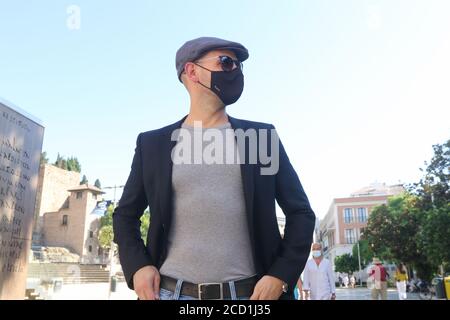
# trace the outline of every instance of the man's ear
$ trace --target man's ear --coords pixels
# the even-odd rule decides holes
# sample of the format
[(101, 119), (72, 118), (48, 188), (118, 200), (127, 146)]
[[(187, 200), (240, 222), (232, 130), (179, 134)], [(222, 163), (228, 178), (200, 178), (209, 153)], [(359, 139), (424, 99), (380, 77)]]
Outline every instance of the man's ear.
[(184, 69), (184, 71), (186, 78), (193, 82), (197, 82), (199, 81), (198, 76), (196, 72), (195, 65), (192, 63), (186, 63)]

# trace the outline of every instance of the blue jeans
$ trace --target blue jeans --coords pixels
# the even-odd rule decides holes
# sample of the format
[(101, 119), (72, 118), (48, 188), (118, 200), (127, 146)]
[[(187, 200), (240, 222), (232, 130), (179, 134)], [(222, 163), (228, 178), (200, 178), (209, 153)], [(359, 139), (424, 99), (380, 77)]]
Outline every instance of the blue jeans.
[[(176, 287), (174, 292), (161, 288), (160, 291), (160, 300), (198, 300), (197, 298), (185, 295), (180, 295), (183, 281), (178, 279)], [(234, 282), (235, 281), (231, 281), (227, 284), (229, 284), (231, 296), (231, 299), (223, 299), (226, 300), (249, 300), (249, 297), (237, 297)]]

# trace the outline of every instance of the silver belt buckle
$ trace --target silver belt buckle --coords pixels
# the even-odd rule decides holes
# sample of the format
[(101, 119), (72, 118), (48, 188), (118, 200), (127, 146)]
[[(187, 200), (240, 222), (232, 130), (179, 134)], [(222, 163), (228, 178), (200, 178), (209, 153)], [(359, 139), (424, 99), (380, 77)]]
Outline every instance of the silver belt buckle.
[(202, 286), (206, 286), (215, 285), (219, 286), (220, 290), (220, 298), (218, 299), (209, 299), (212, 300), (223, 300), (223, 283), (200, 283), (202, 284), (198, 284), (198, 294), (199, 300), (202, 300)]

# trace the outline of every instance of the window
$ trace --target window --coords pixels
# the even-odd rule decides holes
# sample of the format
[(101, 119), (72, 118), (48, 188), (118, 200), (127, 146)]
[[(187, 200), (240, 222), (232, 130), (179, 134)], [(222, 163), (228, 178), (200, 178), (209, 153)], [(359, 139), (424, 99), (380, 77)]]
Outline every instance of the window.
[(82, 197), (83, 193), (81, 192), (77, 192), (76, 195), (76, 199), (82, 199)]
[(331, 232), (328, 237), (329, 237), (329, 245), (331, 249), (334, 245), (334, 232)]
[(352, 244), (356, 243), (355, 229), (346, 229), (345, 232), (345, 239), (347, 244)]
[(93, 199), (96, 200), (97, 200), (97, 195), (96, 194), (92, 194)]
[(89, 252), (92, 252), (92, 246), (90, 244), (88, 248)]
[(358, 221), (362, 223), (368, 222), (367, 221), (367, 212), (366, 208), (358, 208)]
[(68, 224), (68, 215), (63, 215), (62, 220), (62, 224), (63, 226), (67, 226)]
[(345, 208), (344, 211), (344, 222), (347, 223), (352, 223), (353, 221), (353, 209), (351, 208)]
[(89, 231), (89, 238), (93, 238), (93, 231)]

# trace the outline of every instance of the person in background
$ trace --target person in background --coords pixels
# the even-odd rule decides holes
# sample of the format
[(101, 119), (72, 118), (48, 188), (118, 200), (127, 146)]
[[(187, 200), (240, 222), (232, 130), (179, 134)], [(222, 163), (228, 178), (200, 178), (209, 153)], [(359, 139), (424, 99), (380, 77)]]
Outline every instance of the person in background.
[(371, 294), (372, 300), (378, 300), (378, 296), (383, 300), (387, 300), (387, 279), (389, 275), (382, 263), (378, 258), (374, 257), (373, 260), (373, 265), (369, 271), (369, 278), (372, 283), (371, 290)]
[(336, 292), (335, 283), (335, 279), (331, 264), (329, 260), (323, 257), (322, 248), (321, 243), (314, 243), (312, 246), (312, 259), (308, 260), (303, 273), (303, 289), (305, 293), (305, 300), (336, 300), (335, 290)]
[(350, 278), (350, 284), (351, 288), (355, 288), (356, 283), (356, 279), (354, 275), (353, 274)]
[(405, 300), (407, 299), (407, 295), (406, 284), (408, 280), (408, 276), (406, 268), (403, 263), (401, 263), (397, 265), (397, 267), (395, 275), (396, 285), (399, 297), (399, 300)]
[(349, 278), (347, 274), (345, 274), (343, 279), (344, 287), (347, 288), (348, 288), (349, 280)]

